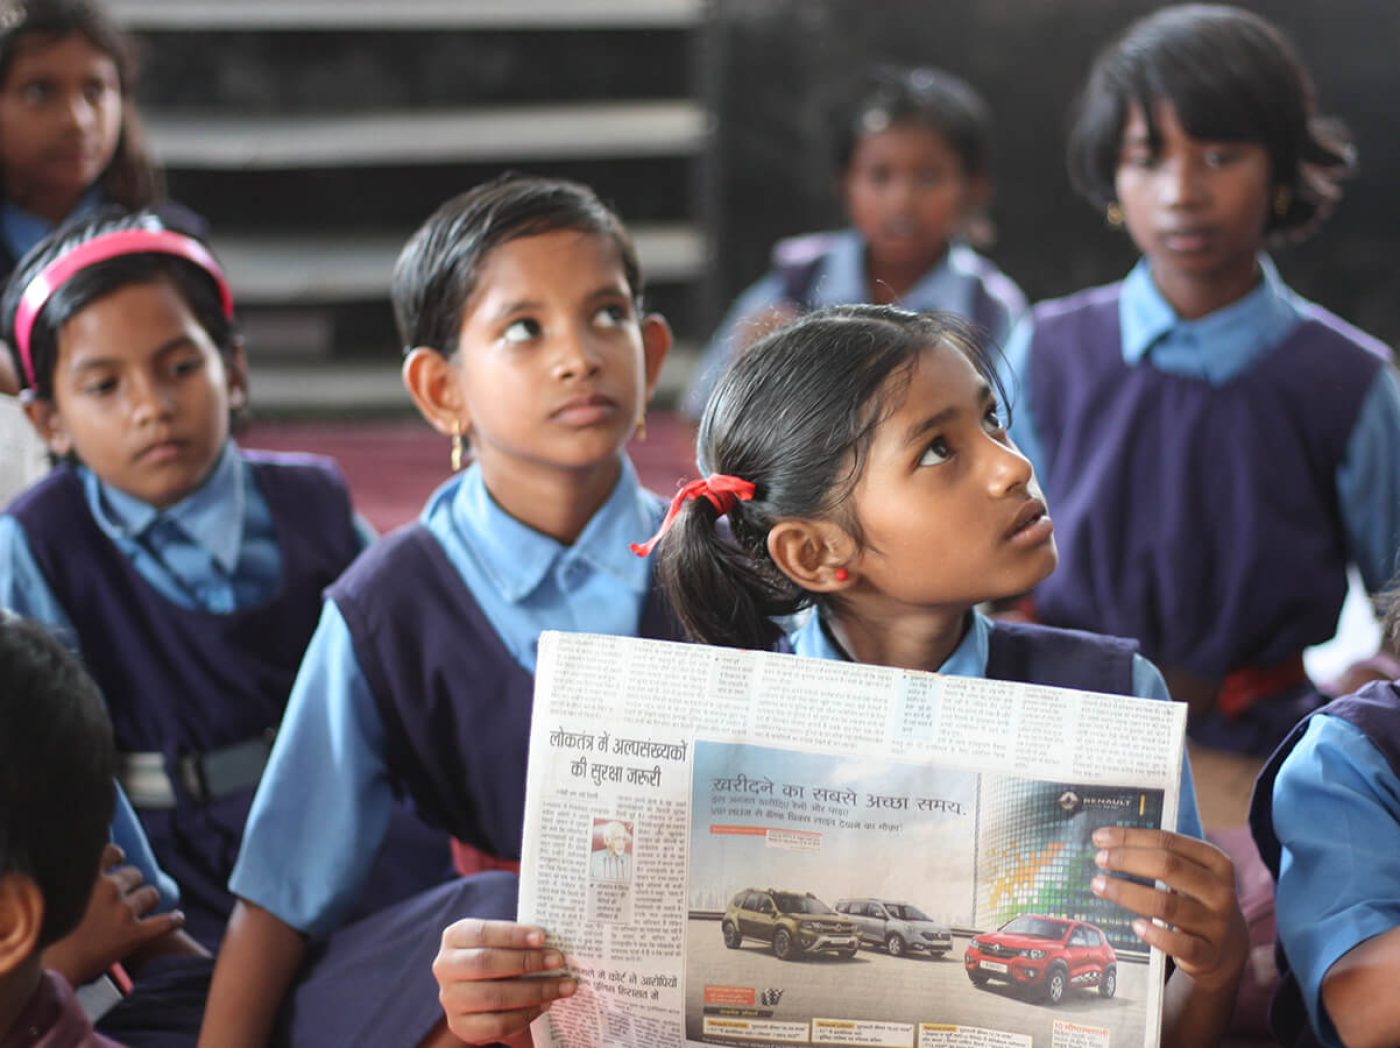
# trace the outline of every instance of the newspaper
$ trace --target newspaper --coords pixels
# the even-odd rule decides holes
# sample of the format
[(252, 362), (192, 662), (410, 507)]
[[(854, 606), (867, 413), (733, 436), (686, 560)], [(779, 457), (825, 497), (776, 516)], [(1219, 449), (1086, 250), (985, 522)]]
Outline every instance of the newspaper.
[(519, 919), (544, 926), (581, 986), (533, 1025), (536, 1046), (662, 1048), (684, 1045), (871, 1045), (913, 1048), (1116, 1048), (1159, 1044), (1164, 961), (1131, 933), (1129, 913), (1092, 895), (1093, 831), (1102, 825), (1176, 826), (1186, 710), (1179, 704), (728, 649), (582, 634), (545, 633), (540, 644), (529, 763)]

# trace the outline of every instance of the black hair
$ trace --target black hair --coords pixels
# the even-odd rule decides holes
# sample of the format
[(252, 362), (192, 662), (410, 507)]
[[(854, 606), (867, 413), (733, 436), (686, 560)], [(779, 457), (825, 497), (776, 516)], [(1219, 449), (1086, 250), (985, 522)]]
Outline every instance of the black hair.
[(852, 109), (841, 116), (837, 137), (837, 168), (842, 172), (848, 170), (858, 144), (864, 137), (893, 127), (914, 126), (930, 129), (943, 138), (959, 159), (966, 177), (977, 178), (987, 174), (991, 121), (990, 110), (978, 92), (964, 80), (937, 68), (883, 66), (870, 73), (868, 88)]
[(697, 443), (700, 472), (735, 476), (756, 485), (753, 500), (740, 502), (728, 513), (728, 529), (717, 528), (715, 507), (705, 498), (687, 502), (658, 546), (660, 579), (689, 634), (704, 643), (768, 650), (781, 634), (773, 620), (827, 599), (799, 588), (772, 562), (766, 543), (772, 525), (783, 519), (835, 519), (859, 545), (864, 539), (848, 499), (861, 478), (875, 429), (900, 400), (921, 354), (933, 346), (948, 346), (964, 354), (1005, 402), (993, 360), (973, 325), (950, 313), (914, 313), (890, 306), (842, 306), (817, 311), (763, 338), (736, 360), (720, 380), (701, 421)]
[(44, 897), (44, 914), (39, 943), (43, 947), (69, 933), (81, 919), (97, 876), (114, 809), (116, 760), (112, 729), (99, 692), (74, 656), (41, 627), (4, 612), (0, 612), (0, 749), (0, 877), (16, 874), (32, 879)]
[[(109, 56), (116, 66), (122, 109), (121, 126), (113, 158), (97, 180), (108, 200), (131, 211), (150, 206), (164, 195), (162, 176), (149, 155), (135, 103), (138, 67), (133, 46), (100, 4), (91, 0), (0, 0), (0, 85), (4, 82), (17, 55), (35, 44), (51, 44), (76, 33), (82, 36), (94, 47)], [(6, 194), (0, 182), (0, 198)]]
[(455, 352), (466, 309), (485, 260), (495, 248), (517, 239), (570, 229), (607, 238), (617, 248), (628, 287), (640, 307), (644, 284), (634, 244), (620, 218), (587, 187), (576, 182), (508, 173), (456, 196), (439, 207), (406, 243), (397, 261), (393, 275), (392, 300), (403, 350), (429, 346), (449, 357)]
[(1313, 82), (1291, 45), (1271, 23), (1250, 12), (1227, 6), (1193, 4), (1166, 8), (1134, 23), (1097, 57), (1077, 106), (1068, 149), (1069, 174), (1077, 190), (1098, 209), (1114, 200), (1123, 128), (1132, 104), (1138, 106), (1146, 120), (1151, 148), (1161, 147), (1153, 107), (1157, 100), (1169, 100), (1186, 132), (1197, 139), (1261, 143), (1269, 152), (1273, 185), (1287, 191), (1285, 209), (1270, 212), (1268, 231), (1303, 234), (1324, 217), (1341, 196), (1340, 181), (1353, 169), (1354, 152), (1349, 135), (1338, 122), (1317, 115)]
[[(88, 266), (76, 273), (51, 296), (34, 320), (28, 345), (34, 372), (33, 393), (42, 399), (51, 399), (59, 333), (70, 319), (97, 300), (127, 285), (166, 280), (174, 287), (227, 362), (233, 354), (238, 340), (236, 329), (226, 316), (215, 279), (200, 266), (183, 258), (153, 252), (119, 256)], [(20, 300), (33, 278), (51, 262), (82, 244), (104, 234), (133, 229), (161, 230), (169, 228), (156, 213), (148, 212), (128, 214), (109, 209), (95, 216), (69, 221), (34, 247), (20, 262), (0, 300), (0, 333), (15, 359), (22, 384), (31, 385), (19, 364), (13, 326)]]

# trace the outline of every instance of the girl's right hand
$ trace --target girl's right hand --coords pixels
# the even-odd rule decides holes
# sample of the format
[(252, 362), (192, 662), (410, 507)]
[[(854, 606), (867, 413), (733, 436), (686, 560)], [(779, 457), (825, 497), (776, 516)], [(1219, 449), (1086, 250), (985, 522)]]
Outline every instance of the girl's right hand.
[(145, 883), (140, 869), (124, 864), (125, 855), (117, 845), (109, 843), (102, 853), (100, 870), (83, 917), (75, 931), (44, 949), (43, 965), (59, 972), (75, 987), (89, 982), (110, 967), (157, 940), (178, 930), (184, 923), (183, 913), (177, 911), (161, 914), (151, 912), (160, 902), (157, 889)]
[[(539, 928), (506, 921), (470, 918), (455, 922), (444, 931), (440, 950), (433, 964), (433, 973), (439, 984), (439, 996), (451, 1033), (469, 1044), (486, 1044), (507, 1040), (528, 1045), (528, 1025), (556, 1000), (574, 994), (578, 981), (562, 973), (565, 957), (557, 950), (545, 946), (545, 932)], [(540, 976), (559, 970), (557, 977)]]

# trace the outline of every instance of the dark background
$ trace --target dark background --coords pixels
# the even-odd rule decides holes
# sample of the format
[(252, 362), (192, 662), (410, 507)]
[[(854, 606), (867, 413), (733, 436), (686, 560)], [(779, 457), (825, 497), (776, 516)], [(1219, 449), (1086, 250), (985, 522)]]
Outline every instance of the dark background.
[[(843, 224), (834, 184), (831, 110), (870, 63), (934, 64), (964, 77), (982, 92), (994, 113), (993, 174), (998, 188), (992, 212), (1000, 237), (989, 253), (1035, 300), (1122, 277), (1136, 256), (1125, 234), (1107, 230), (1101, 217), (1072, 192), (1063, 164), (1068, 112), (1097, 50), (1131, 20), (1165, 5), (1139, 0), (715, 0), (698, 64), (702, 90), (718, 115), (717, 136), (701, 194), (716, 242), (718, 266), (701, 315), (708, 316), (766, 268), (769, 247), (780, 236)], [(1341, 118), (1354, 134), (1360, 166), (1335, 214), (1311, 240), (1277, 249), (1274, 255), (1291, 286), (1393, 345), (1400, 343), (1400, 197), (1393, 188), (1400, 173), (1400, 4), (1392, 0), (1279, 0), (1240, 4), (1272, 19), (1294, 42), (1317, 83), (1321, 111)]]

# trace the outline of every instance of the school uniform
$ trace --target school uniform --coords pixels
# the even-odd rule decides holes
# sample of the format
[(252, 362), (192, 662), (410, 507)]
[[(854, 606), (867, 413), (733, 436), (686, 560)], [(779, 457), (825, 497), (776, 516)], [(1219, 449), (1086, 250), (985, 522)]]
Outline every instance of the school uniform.
[(180, 885), (189, 934), (215, 948), (233, 901), (225, 888), (257, 777), (317, 615), (321, 594), (368, 541), (354, 520), (344, 482), (327, 459), (238, 452), (230, 442), (199, 489), (164, 512), (107, 485), (83, 466), (61, 466), (21, 496), (0, 519), (0, 605), (45, 624), (79, 652), (108, 704), (120, 756), (120, 780), (138, 811), (159, 863)]
[(1032, 461), (1056, 522), (1061, 567), (1033, 595), (1034, 614), (1045, 623), (1136, 638), (1182, 699), (1188, 684), (1214, 703), (1214, 712), (1192, 723), (1191, 735), (1205, 746), (1268, 755), (1295, 722), (1322, 700), (1302, 667), (1302, 651), (1332, 638), (1347, 588), (1346, 569), (1354, 561), (1372, 593), (1386, 585), (1400, 538), (1400, 387), (1384, 346), (1286, 288), (1269, 259), (1261, 257), (1262, 280), (1245, 298), (1193, 322), (1179, 318), (1155, 286), (1145, 260), (1122, 282), (1038, 305), (1013, 335), (1005, 354), (1014, 400), (1011, 436)]
[[(1170, 701), (1166, 684), (1155, 666), (1136, 653), (1137, 643), (1123, 639), (1035, 625), (997, 622), (971, 610), (965, 636), (936, 672), (952, 676), (1020, 682)], [(787, 638), (792, 653), (805, 657), (851, 661), (817, 613), (809, 615)], [(1176, 831), (1185, 835), (1204, 840), (1189, 762), (1183, 758)]]
[(1271, 1005), (1271, 1023), (1282, 1044), (1287, 1046), (1341, 1048), (1336, 1029), (1320, 997), (1323, 978), (1338, 959), (1366, 940), (1400, 926), (1400, 685), (1377, 681), (1350, 696), (1332, 701), (1296, 727), (1259, 774), (1249, 820), (1260, 854), (1276, 880), (1277, 958), (1282, 981)]
[(344, 926), (347, 902), (360, 891), (394, 791), (405, 793), (423, 818), (460, 840), (481, 868), (518, 869), (536, 645), (540, 631), (555, 628), (679, 640), (680, 628), (653, 586), (649, 563), (630, 554), (628, 544), (656, 531), (664, 506), (641, 487), (625, 458), (618, 484), (572, 545), (565, 546), (513, 519), (493, 501), (476, 465), (448, 481), (428, 501), (418, 522), (382, 540), (332, 587), (293, 692), (286, 718), (253, 806), (231, 889), (312, 939), (311, 961), (284, 1009), (282, 1039), (293, 1044), (416, 1044), (441, 1016), (430, 968), (444, 926), (463, 916), (514, 919), (517, 878), (506, 872), (485, 872), (436, 889), (353, 925)]
[[(871, 294), (866, 273), (866, 242), (853, 228), (840, 231), (812, 234), (782, 240), (774, 247), (771, 271), (737, 297), (704, 350), (682, 402), (682, 410), (692, 417), (700, 416), (723, 371), (735, 353), (735, 339), (745, 324), (773, 307), (785, 306), (801, 313), (830, 306), (871, 302)], [(1004, 343), (1015, 321), (1024, 313), (1027, 303), (1019, 287), (989, 260), (964, 243), (954, 241), (940, 261), (914, 284), (897, 304), (911, 311), (948, 311), (964, 316), (984, 328), (996, 346)]]

